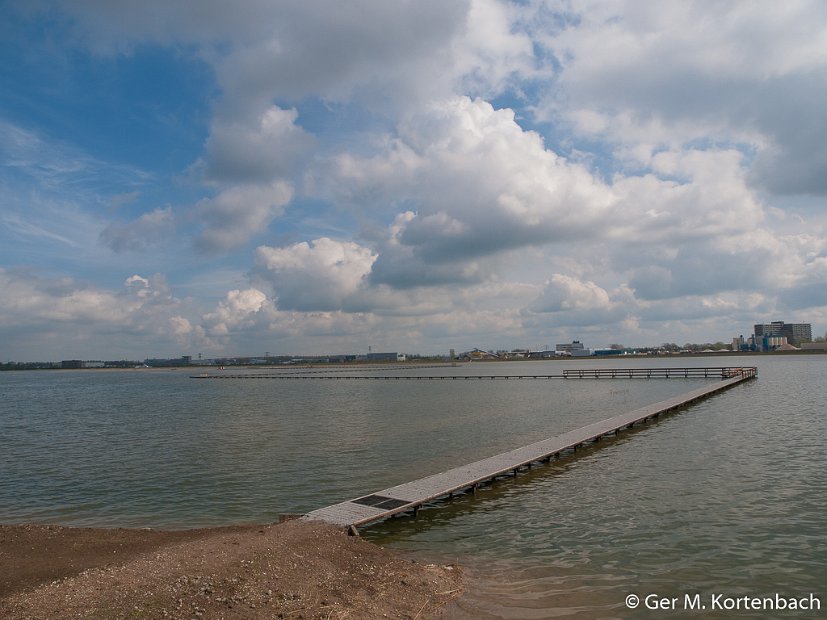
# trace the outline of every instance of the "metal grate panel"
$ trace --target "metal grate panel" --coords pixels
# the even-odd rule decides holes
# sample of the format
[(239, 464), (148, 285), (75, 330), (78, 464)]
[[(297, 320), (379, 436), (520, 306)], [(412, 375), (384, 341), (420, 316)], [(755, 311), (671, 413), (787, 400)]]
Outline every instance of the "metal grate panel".
[(389, 510), (404, 506), (411, 502), (403, 500), (374, 494), (353, 500), (352, 503)]

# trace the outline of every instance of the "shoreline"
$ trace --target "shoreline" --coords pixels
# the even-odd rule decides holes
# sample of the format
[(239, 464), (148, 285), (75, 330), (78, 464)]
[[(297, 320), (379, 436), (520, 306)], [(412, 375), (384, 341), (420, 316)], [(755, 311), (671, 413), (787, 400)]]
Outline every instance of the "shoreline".
[(111, 528), (78, 528), (55, 525), (0, 525), (0, 616), (11, 620), (27, 618), (135, 617), (150, 618), (374, 618), (440, 618), (444, 607), (463, 593), (463, 572), (456, 566), (424, 564), (345, 533), (332, 525), (294, 521), (277, 524), (174, 530)]
[[(614, 361), (655, 359), (664, 360), (674, 360), (690, 358), (737, 357), (745, 356), (768, 357), (812, 356), (827, 355), (827, 347), (811, 349), (799, 349), (787, 351), (741, 351), (721, 350), (705, 352), (670, 353), (666, 354), (648, 353), (621, 355), (592, 355), (581, 357), (564, 356), (517, 358), (494, 358), (454, 360), (439, 360), (392, 362), (346, 362), (306, 364), (229, 364), (224, 369), (246, 369), (267, 370), (356, 368), (361, 369), (368, 365), (399, 365), (410, 368), (435, 365), (443, 366), (503, 362), (511, 363), (528, 362), (547, 362), (582, 361), (586, 363), (610, 360)], [(38, 364), (52, 364), (57, 362), (10, 362), (6, 365), (0, 364), (0, 372), (50, 371), (103, 371), (107, 372), (190, 371), (208, 369), (218, 369), (218, 365), (204, 365), (200, 364), (157, 366), (69, 368), (38, 366)], [(18, 368), (6, 367), (10, 364), (17, 364), (27, 367)]]

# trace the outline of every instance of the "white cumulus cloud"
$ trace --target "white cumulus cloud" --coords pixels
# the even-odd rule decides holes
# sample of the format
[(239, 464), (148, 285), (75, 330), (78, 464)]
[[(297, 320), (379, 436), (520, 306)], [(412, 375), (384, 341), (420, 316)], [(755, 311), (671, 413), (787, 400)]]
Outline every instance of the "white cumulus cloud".
[(282, 248), (262, 246), (256, 250), (256, 276), (271, 286), (280, 309), (285, 310), (326, 311), (357, 307), (363, 305), (359, 295), (365, 285), (365, 279), (377, 257), (370, 250), (353, 242), (343, 242), (323, 237), (309, 243), (303, 242)]
[(243, 185), (233, 186), (220, 192), (216, 197), (204, 199), (193, 208), (192, 215), (201, 224), (201, 230), (196, 239), (197, 247), (206, 252), (219, 252), (237, 248), (245, 244), (250, 237), (265, 230), (271, 221), (283, 213), (283, 208), (292, 200), (293, 190), (289, 183), (282, 181), (267, 185)]
[(298, 114), (295, 108), (287, 109), (272, 106), (248, 122), (235, 118), (217, 118), (213, 123), (210, 136), (207, 140), (204, 173), (208, 180), (221, 182), (266, 183), (281, 179), (290, 179), (300, 168), (313, 146), (313, 138), (296, 125)]

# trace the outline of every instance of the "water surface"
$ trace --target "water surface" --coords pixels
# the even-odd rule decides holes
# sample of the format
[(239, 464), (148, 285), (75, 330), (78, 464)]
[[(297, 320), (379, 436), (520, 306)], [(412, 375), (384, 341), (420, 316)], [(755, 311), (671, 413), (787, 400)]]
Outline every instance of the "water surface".
[[(275, 520), (280, 513), (304, 512), (534, 442), (698, 387), (704, 380), (319, 381), (287, 380), (195, 381), (183, 370), (0, 372), (0, 523), (34, 522), (105, 526), (186, 527)], [(758, 365), (760, 377), (596, 449), (520, 476), (515, 483), (499, 483), (441, 509), (421, 511), (419, 519), (394, 519), (364, 532), (369, 539), (433, 559), (461, 562), (472, 576), (470, 593), (453, 613), (458, 617), (659, 617), (659, 612), (627, 609), (623, 601), (629, 592), (682, 596), (685, 592), (740, 594), (826, 595), (827, 572), (827, 460), (824, 449), (827, 356), (679, 359), (683, 365)], [(678, 365), (674, 359), (481, 364), (403, 371), (421, 374), (557, 374), (567, 367)]]

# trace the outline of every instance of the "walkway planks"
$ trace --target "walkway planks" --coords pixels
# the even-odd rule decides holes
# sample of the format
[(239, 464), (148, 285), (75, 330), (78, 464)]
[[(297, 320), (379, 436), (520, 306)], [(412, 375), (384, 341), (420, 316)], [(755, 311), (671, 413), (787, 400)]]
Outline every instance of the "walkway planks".
[[(189, 377), (195, 379), (270, 379), (293, 380), (409, 380), (413, 381), (444, 380), (504, 380), (579, 379), (624, 378), (628, 379), (679, 378), (729, 378), (749, 371), (749, 368), (726, 367), (662, 367), (658, 368), (620, 368), (568, 369), (559, 374), (488, 374), (394, 375), (361, 375), (351, 376), (331, 373), (359, 372), (363, 369), (336, 369), (311, 371), (270, 373), (216, 374), (203, 373)], [(412, 366), (404, 370), (412, 370), (447, 366)], [(386, 369), (372, 368), (367, 370), (373, 372), (381, 372)], [(394, 370), (400, 367), (387, 369)]]
[(756, 368), (742, 368), (738, 373), (712, 385), (699, 388), (684, 394), (541, 441), (504, 453), (417, 480), (381, 490), (369, 495), (315, 510), (303, 516), (304, 520), (319, 520), (350, 528), (354, 528), (382, 520), (399, 513), (417, 509), (422, 505), (452, 494), (475, 489), (480, 484), (507, 474), (515, 475), (520, 469), (538, 461), (549, 461), (565, 450), (575, 449), (586, 443), (598, 441), (605, 435), (618, 433), (634, 425), (673, 411), (727, 389), (755, 376)]

